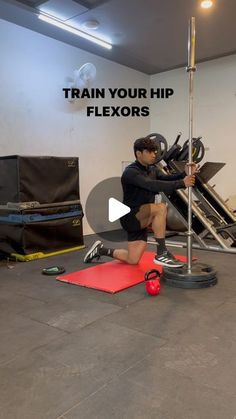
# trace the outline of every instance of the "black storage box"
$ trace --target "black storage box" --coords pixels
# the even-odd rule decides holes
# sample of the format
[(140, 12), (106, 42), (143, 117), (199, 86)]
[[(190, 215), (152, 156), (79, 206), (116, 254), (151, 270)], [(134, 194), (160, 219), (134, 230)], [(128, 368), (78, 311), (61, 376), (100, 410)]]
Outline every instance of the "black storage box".
[(0, 251), (8, 254), (15, 253), (26, 255), (39, 252), (45, 252), (49, 253), (54, 251), (67, 249), (78, 246), (83, 245), (83, 241), (82, 216), (71, 216), (73, 217), (68, 217), (51, 220), (21, 223), (13, 222), (8, 223), (6, 222), (0, 222)]
[(45, 204), (60, 203), (66, 201), (73, 201), (79, 199), (79, 170), (77, 157), (64, 157), (24, 156), (14, 155), (10, 156), (0, 157), (0, 205), (5, 205), (9, 202), (33, 202), (37, 201), (41, 204)]

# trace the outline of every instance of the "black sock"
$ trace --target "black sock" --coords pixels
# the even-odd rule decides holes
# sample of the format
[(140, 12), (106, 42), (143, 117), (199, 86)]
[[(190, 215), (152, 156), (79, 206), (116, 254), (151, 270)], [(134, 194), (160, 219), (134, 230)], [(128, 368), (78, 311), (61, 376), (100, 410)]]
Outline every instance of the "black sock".
[(113, 256), (114, 249), (108, 248), (106, 248), (102, 246), (99, 250), (99, 255), (102, 256), (107, 256), (112, 258)]
[(166, 250), (167, 252), (167, 249), (165, 243), (165, 238), (155, 238), (155, 239), (157, 243), (157, 254), (159, 255), (165, 252)]

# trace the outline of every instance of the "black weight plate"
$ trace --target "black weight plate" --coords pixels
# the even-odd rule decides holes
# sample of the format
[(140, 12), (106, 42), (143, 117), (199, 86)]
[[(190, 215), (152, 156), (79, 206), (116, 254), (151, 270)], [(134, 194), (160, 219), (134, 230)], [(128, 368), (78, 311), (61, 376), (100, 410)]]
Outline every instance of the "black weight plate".
[(199, 163), (203, 158), (205, 154), (205, 147), (203, 143), (199, 140), (198, 139), (197, 146), (193, 146), (196, 147), (196, 157), (193, 157), (193, 161), (196, 163)]
[(191, 273), (188, 274), (187, 265), (181, 268), (169, 269), (171, 268), (165, 268), (162, 275), (162, 280), (166, 285), (174, 287), (190, 289), (196, 289), (209, 287), (215, 285), (217, 282), (216, 274), (216, 270), (212, 267), (208, 265), (199, 263), (194, 263), (192, 266)]
[(217, 284), (217, 278), (208, 279), (204, 281), (198, 282), (193, 282), (186, 280), (178, 280), (168, 279), (162, 278), (162, 280), (167, 286), (179, 288), (188, 289), (196, 289), (207, 288), (213, 286)]
[(161, 134), (155, 133), (151, 133), (145, 138), (150, 138), (154, 140), (157, 144), (157, 154), (156, 163), (160, 162), (164, 157), (167, 151), (168, 147), (167, 140)]
[[(193, 138), (192, 145), (192, 159), (195, 163), (199, 163), (203, 158), (205, 154), (205, 147), (201, 140), (198, 138)], [(189, 140), (186, 140), (178, 153), (176, 157), (176, 160), (181, 161), (187, 161), (189, 156), (188, 154), (189, 152)]]
[(50, 266), (52, 267), (45, 268), (42, 270), (42, 274), (50, 276), (51, 275), (59, 275), (65, 272), (65, 268), (62, 266)]
[(191, 274), (188, 273), (187, 269), (187, 265), (185, 265), (181, 268), (164, 268), (163, 273), (164, 276), (169, 279), (178, 280), (187, 280), (193, 282), (200, 282), (208, 279), (212, 279), (216, 277), (216, 270), (212, 267), (206, 264), (198, 263), (193, 263), (192, 266)]

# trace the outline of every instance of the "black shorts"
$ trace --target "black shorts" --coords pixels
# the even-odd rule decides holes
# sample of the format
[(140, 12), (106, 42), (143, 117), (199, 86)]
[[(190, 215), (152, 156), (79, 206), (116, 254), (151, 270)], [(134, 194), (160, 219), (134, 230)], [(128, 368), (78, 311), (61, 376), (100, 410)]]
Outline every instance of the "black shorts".
[(120, 221), (121, 225), (126, 232), (128, 237), (128, 241), (136, 241), (138, 240), (147, 241), (148, 233), (148, 232), (147, 228), (142, 229), (139, 221), (135, 216), (139, 210), (139, 208), (135, 209), (137, 210), (133, 210), (129, 213), (121, 218)]

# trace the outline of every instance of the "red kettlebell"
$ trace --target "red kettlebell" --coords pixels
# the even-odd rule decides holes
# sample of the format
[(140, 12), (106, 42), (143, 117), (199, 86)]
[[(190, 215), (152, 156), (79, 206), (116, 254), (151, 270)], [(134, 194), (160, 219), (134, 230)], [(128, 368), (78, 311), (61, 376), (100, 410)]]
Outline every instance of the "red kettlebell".
[(149, 295), (154, 296), (159, 294), (161, 289), (160, 280), (160, 273), (158, 270), (154, 269), (151, 270), (146, 272), (145, 275), (145, 282), (146, 290)]

